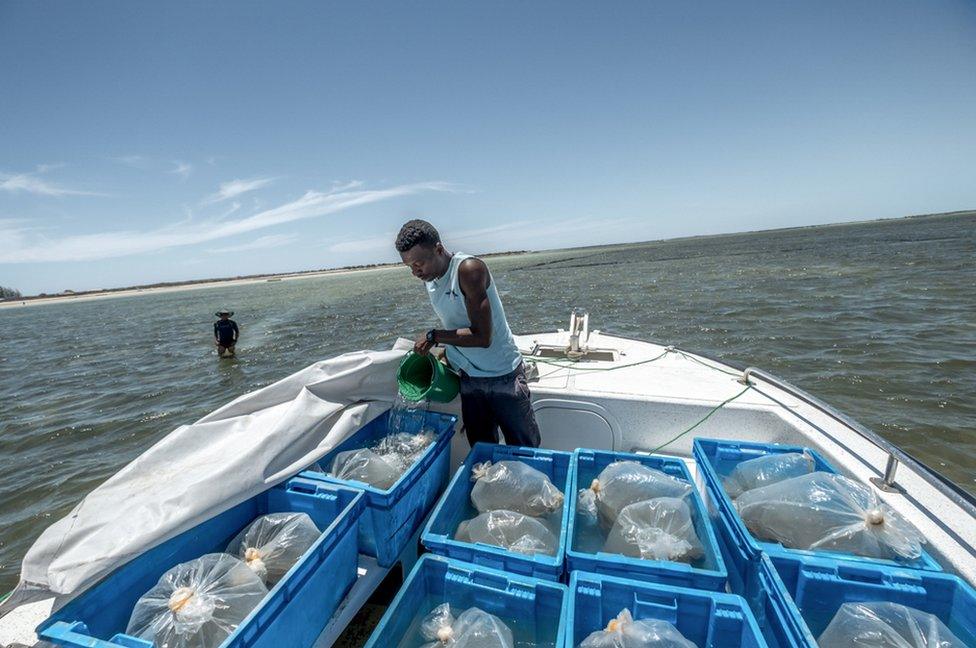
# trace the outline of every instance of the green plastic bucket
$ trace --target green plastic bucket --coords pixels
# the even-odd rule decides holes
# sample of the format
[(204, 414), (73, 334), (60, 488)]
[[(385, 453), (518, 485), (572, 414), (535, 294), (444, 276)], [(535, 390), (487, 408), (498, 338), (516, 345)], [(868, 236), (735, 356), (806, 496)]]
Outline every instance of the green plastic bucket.
[(415, 401), (426, 399), (437, 402), (445, 403), (453, 400), (459, 392), (459, 378), (452, 370), (438, 360), (432, 355), (421, 355), (411, 351), (403, 359), (400, 364), (397, 376), (400, 394), (408, 400)]

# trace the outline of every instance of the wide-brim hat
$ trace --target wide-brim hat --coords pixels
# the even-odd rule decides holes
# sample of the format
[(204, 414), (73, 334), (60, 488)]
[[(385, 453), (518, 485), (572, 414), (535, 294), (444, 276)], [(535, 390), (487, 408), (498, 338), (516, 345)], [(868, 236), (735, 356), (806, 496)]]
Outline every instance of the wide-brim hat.
[(214, 315), (218, 317), (225, 314), (229, 316), (233, 316), (235, 312), (228, 310), (218, 310)]

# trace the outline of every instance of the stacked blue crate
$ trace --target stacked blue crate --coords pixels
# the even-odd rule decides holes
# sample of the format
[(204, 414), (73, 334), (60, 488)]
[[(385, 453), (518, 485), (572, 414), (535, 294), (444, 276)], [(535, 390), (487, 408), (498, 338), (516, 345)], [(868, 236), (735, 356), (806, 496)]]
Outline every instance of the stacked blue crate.
[(254, 519), (264, 514), (278, 512), (305, 512), (323, 533), (229, 637), (218, 648), (279, 648), (283, 646), (304, 648), (312, 645), (356, 579), (357, 555), (357, 529), (365, 504), (362, 494), (354, 490), (297, 478), (268, 490), (192, 528), (133, 559), (54, 613), (36, 629), (40, 638), (56, 645), (74, 648), (152, 648), (152, 643), (123, 634), (137, 599), (154, 587), (162, 574), (178, 564), (198, 558), (204, 554), (224, 551), (231, 540)]
[(427, 643), (418, 631), (422, 619), (440, 604), (449, 603), (455, 615), (475, 606), (499, 618), (512, 631), (516, 645), (561, 648), (565, 639), (565, 618), (569, 599), (565, 585), (504, 572), (429, 554), (419, 560), (375, 629), (365, 648), (383, 648), (405, 645), (421, 645)]
[[(562, 579), (570, 507), (569, 506), (573, 462), (571, 453), (523, 447), (478, 443), (472, 448), (465, 461), (455, 474), (447, 490), (431, 515), (422, 537), (422, 542), (430, 551), (443, 556), (519, 574), (556, 581)], [(479, 543), (462, 542), (453, 538), (460, 522), (474, 518), (478, 513), (471, 503), (470, 496), (472, 489), (471, 473), (474, 465), (486, 461), (496, 463), (500, 461), (519, 461), (545, 474), (565, 495), (564, 507), (550, 519), (553, 532), (558, 535), (558, 547), (555, 555), (526, 555), (506, 550), (500, 547)]]
[[(305, 471), (301, 473), (302, 477), (359, 489), (364, 492), (367, 509), (359, 529), (360, 552), (375, 557), (380, 567), (392, 567), (409, 541), (421, 525), (447, 483), (450, 470), (450, 446), (457, 420), (456, 416), (434, 412), (417, 410), (403, 414), (398, 432), (417, 433), (424, 429), (433, 430), (437, 439), (404, 474), (389, 489), (380, 489), (361, 482), (337, 479), (321, 472)], [(389, 411), (366, 425), (320, 460), (319, 465), (329, 471), (335, 457), (341, 452), (367, 447), (389, 434)]]
[(815, 470), (832, 473), (838, 472), (820, 455), (811, 449), (795, 446), (695, 438), (693, 450), (697, 465), (705, 487), (709, 510), (715, 525), (719, 530), (727, 552), (730, 586), (734, 592), (744, 591), (746, 581), (751, 577), (763, 553), (772, 556), (822, 556), (859, 563), (915, 568), (932, 571), (941, 571), (939, 564), (924, 550), (921, 557), (915, 561), (907, 562), (869, 558), (846, 553), (811, 550), (789, 549), (778, 543), (761, 541), (753, 536), (747, 529), (722, 485), (722, 478), (728, 476), (738, 463), (770, 454), (808, 452), (815, 460)]
[[(725, 589), (727, 577), (726, 567), (707, 511), (687, 468), (682, 460), (670, 457), (581, 449), (574, 452), (574, 467), (571, 495), (566, 561), (567, 571), (579, 570), (684, 587), (720, 591)], [(583, 522), (577, 512), (579, 490), (589, 485), (605, 467), (616, 461), (633, 461), (689, 483), (693, 489), (687, 500), (692, 513), (695, 531), (704, 549), (704, 557), (691, 564), (660, 560), (645, 560), (604, 552), (597, 548), (585, 546)]]
[(660, 585), (576, 571), (571, 576), (569, 590), (571, 601), (567, 623), (565, 648), (576, 648), (590, 633), (603, 629), (624, 609), (629, 610), (635, 620), (661, 620), (672, 624), (686, 639), (703, 648), (766, 648), (767, 644), (745, 600), (734, 595)]
[(772, 648), (817, 648), (816, 638), (824, 631), (843, 603), (872, 602), (888, 602), (904, 605), (937, 616), (964, 645), (976, 646), (976, 590), (956, 576), (943, 573), (818, 557), (777, 555), (762, 558), (759, 567), (760, 579), (750, 581), (747, 597), (764, 616), (764, 630)]

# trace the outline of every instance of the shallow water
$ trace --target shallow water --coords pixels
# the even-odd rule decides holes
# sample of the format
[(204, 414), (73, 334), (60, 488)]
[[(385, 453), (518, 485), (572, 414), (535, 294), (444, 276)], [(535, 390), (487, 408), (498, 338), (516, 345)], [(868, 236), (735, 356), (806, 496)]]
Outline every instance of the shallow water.
[[(571, 306), (588, 308), (595, 329), (662, 342), (770, 370), (839, 408), (976, 493), (976, 325), (976, 214), (964, 217), (915, 219), (533, 254), (489, 260), (514, 331), (531, 332), (565, 327)], [(397, 334), (412, 336), (435, 323), (422, 287), (404, 268), (363, 273), (0, 310), (0, 529), (0, 592), (14, 586), (22, 555), (45, 526), (68, 511), (86, 493), (179, 424), (189, 423), (241, 393), (266, 385), (314, 361), (356, 348), (389, 348)], [(236, 360), (217, 360), (212, 349), (212, 312), (222, 305), (233, 309), (243, 332)]]

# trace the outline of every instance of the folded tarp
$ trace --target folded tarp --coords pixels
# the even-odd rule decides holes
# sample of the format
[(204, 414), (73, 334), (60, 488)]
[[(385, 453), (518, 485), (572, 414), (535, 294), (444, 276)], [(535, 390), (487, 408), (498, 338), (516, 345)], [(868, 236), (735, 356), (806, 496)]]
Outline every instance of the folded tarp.
[(318, 362), (276, 383), (240, 397), (194, 423), (177, 428), (89, 494), (65, 517), (46, 529), (23, 558), (20, 585), (0, 607), (0, 615), (25, 602), (56, 596), (55, 609), (139, 554), (252, 497), (317, 461), (365, 424), (388, 409), (397, 391), (396, 372), (403, 350), (354, 352)]

